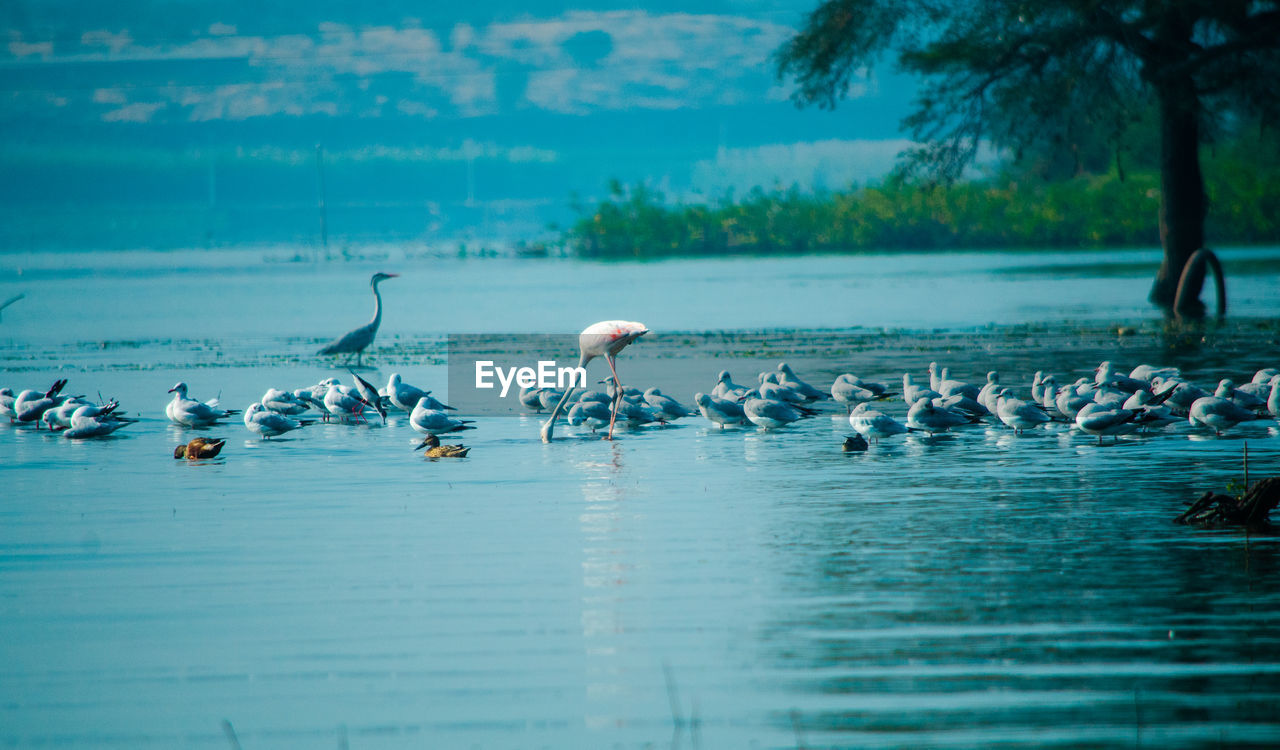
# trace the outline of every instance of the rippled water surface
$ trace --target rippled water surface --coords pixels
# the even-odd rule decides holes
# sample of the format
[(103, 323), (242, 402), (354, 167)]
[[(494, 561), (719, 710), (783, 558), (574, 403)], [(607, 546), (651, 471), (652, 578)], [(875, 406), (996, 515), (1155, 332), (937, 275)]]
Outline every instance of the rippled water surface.
[(1009, 746), (1277, 747), (1280, 738), (1280, 548), (1272, 533), (1182, 528), (1170, 522), (1199, 493), (1240, 481), (1246, 440), (1252, 476), (1280, 475), (1280, 427), (1265, 419), (1214, 437), (1182, 423), (1110, 446), (1058, 425), (1019, 436), (994, 424), (887, 440), (858, 455), (839, 450), (849, 426), (840, 407), (777, 432), (711, 428), (701, 418), (625, 432), (612, 444), (570, 427), (550, 446), (537, 441), (538, 417), (479, 417), (467, 460), (424, 461), (403, 413), (381, 425), (316, 424), (283, 439), (260, 442), (235, 421), (206, 434), (230, 438), (220, 459), (175, 462), (171, 449), (194, 435), (163, 419), (168, 387), (184, 379), (196, 395), (242, 409), (270, 386), (298, 387), (346, 372), (310, 355), (319, 342), (368, 318), (367, 274), (379, 266), (405, 274), (384, 284), (387, 317), (365, 378), (383, 383), (391, 372), (444, 393), (443, 335), (455, 331), (570, 331), (609, 316), (644, 320), (655, 334), (624, 352), (618, 365), (683, 399), (710, 388), (721, 365), (743, 383), (784, 357), (821, 387), (841, 371), (890, 382), (937, 359), (971, 381), (994, 369), (1023, 393), (1034, 369), (1073, 381), (1104, 360), (1174, 364), (1203, 385), (1280, 364), (1280, 297), (1273, 251), (1237, 251), (1231, 322), (1200, 328), (1167, 329), (1143, 304), (1155, 257), (1131, 254), (928, 255), (596, 265), (552, 261), (264, 263), (261, 256), (5, 256), (0, 298), (27, 292), (0, 320), (1, 385), (37, 389), (66, 376), (70, 392), (117, 397), (140, 421), (111, 439), (75, 442), (24, 426), (0, 426), (0, 745), (15, 747), (228, 748), (226, 720), (244, 748), (952, 747)]

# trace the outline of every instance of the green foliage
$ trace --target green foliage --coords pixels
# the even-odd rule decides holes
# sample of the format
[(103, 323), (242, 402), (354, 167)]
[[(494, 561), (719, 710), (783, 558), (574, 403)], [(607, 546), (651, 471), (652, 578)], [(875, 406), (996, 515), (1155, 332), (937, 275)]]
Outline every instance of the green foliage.
[[(784, 254), (892, 249), (1145, 246), (1158, 245), (1159, 175), (1153, 170), (1130, 171), (1122, 179), (1116, 171), (1047, 182), (1031, 170), (1007, 170), (996, 177), (944, 185), (898, 180), (836, 192), (808, 193), (795, 188), (766, 191), (757, 187), (737, 200), (731, 194), (709, 203), (668, 202), (663, 194), (644, 185), (611, 184), (611, 196), (594, 207), (579, 207), (579, 218), (563, 233), (563, 240), (579, 257), (611, 259), (717, 255), (735, 253)], [(1208, 223), (1212, 243), (1280, 242), (1280, 171), (1266, 165), (1280, 164), (1280, 138), (1244, 135), (1204, 157), (1206, 184), (1212, 202)]]
[(909, 168), (949, 180), (959, 179), (984, 142), (999, 148), (1050, 156), (1044, 166), (1059, 176), (1063, 169), (1080, 171), (1118, 151), (1133, 151), (1140, 162), (1144, 145), (1129, 137), (1161, 102), (1165, 117), (1174, 112), (1196, 116), (1226, 112), (1273, 121), (1280, 113), (1277, 78), (1280, 67), (1280, 14), (1272, 4), (1245, 0), (1040, 0), (1036, 2), (913, 0), (822, 0), (774, 55), (780, 79), (794, 82), (794, 102), (831, 109), (852, 90), (853, 79), (889, 59), (900, 69), (921, 78), (915, 110), (902, 124), (921, 147), (910, 153)]

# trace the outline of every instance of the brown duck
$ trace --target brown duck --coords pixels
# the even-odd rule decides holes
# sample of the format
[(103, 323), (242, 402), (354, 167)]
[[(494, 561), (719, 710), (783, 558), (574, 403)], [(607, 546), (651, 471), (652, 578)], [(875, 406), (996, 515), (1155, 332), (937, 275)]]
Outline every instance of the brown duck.
[(424, 455), (430, 458), (436, 458), (455, 457), (457, 458), (466, 457), (470, 448), (463, 445), (441, 445), (437, 436), (429, 433), (424, 440), (414, 450), (427, 448)]
[(186, 458), (194, 460), (199, 459), (208, 459), (216, 457), (220, 452), (226, 441), (225, 439), (214, 439), (196, 438), (184, 445), (178, 445), (174, 451), (174, 459)]

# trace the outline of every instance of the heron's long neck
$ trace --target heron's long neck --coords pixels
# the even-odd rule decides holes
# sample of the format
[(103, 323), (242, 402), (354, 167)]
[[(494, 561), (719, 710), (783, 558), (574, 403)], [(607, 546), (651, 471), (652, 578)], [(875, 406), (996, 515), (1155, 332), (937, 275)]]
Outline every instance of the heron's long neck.
[(378, 287), (376, 283), (373, 286), (373, 292), (375, 296), (375, 310), (374, 315), (370, 323), (372, 327), (376, 328), (380, 325), (380, 321), (382, 313), (382, 301)]

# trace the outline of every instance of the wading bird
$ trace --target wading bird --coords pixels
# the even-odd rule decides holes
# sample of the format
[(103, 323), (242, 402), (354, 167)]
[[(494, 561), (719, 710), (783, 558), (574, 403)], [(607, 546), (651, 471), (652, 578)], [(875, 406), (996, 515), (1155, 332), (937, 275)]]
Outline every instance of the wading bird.
[(353, 330), (320, 349), (318, 355), (345, 354), (349, 355), (344, 363), (349, 363), (352, 354), (356, 355), (358, 367), (361, 363), (363, 351), (372, 344), (380, 324), (382, 313), (382, 299), (379, 292), (378, 285), (381, 281), (399, 276), (397, 274), (378, 272), (371, 277), (371, 287), (376, 300), (374, 316), (369, 323)]
[(383, 424), (385, 425), (387, 416), (387, 412), (385, 408), (382, 404), (382, 397), (379, 393), (377, 388), (354, 372), (348, 369), (354, 381), (354, 388), (361, 398), (380, 415)]
[(21, 293), (11, 297), (4, 302), (0, 304), (0, 313), (6, 308), (20, 300), (25, 298), (25, 293)]
[[(650, 331), (642, 323), (614, 320), (595, 323), (583, 330), (579, 336), (580, 357), (578, 366), (584, 368), (594, 358), (603, 356), (609, 365), (615, 383), (621, 386), (616, 370), (615, 359), (622, 349)], [(569, 398), (575, 390), (575, 386), (571, 384), (541, 429), (542, 442), (550, 442), (553, 437), (554, 425)], [(614, 400), (615, 404), (614, 415), (611, 419), (608, 439), (612, 439), (613, 430), (616, 420), (616, 405), (625, 389), (617, 388)]]

